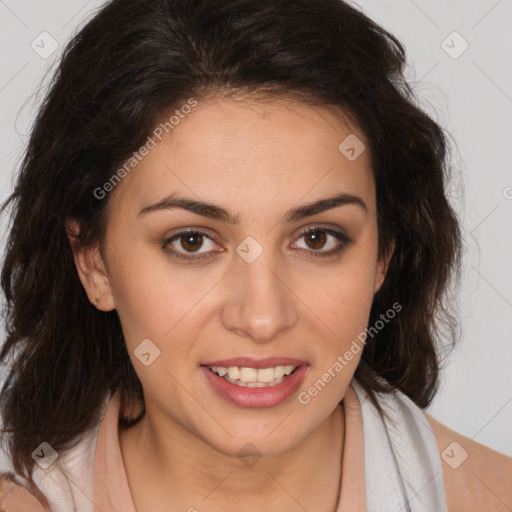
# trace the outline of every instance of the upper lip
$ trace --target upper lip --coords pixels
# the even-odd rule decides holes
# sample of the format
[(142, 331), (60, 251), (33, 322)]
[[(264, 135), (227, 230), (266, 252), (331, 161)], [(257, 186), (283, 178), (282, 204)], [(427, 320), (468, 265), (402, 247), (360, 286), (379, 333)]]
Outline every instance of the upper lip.
[(273, 357), (261, 359), (257, 359), (249, 357), (237, 357), (239, 358), (234, 358), (210, 361), (202, 364), (202, 366), (217, 367), (245, 367), (259, 369), (273, 367), (282, 365), (283, 366), (300, 366), (309, 364), (305, 361), (292, 358), (282, 357)]

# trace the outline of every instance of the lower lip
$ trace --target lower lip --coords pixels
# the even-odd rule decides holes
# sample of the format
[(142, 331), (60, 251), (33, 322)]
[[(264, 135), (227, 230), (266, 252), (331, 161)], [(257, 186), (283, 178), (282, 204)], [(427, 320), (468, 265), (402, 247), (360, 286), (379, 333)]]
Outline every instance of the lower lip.
[(241, 407), (254, 408), (273, 407), (283, 402), (295, 392), (301, 384), (308, 369), (308, 365), (301, 365), (296, 369), (294, 373), (287, 377), (280, 383), (272, 387), (250, 388), (238, 386), (227, 381), (214, 373), (204, 366), (200, 367), (215, 391), (221, 396), (231, 403)]

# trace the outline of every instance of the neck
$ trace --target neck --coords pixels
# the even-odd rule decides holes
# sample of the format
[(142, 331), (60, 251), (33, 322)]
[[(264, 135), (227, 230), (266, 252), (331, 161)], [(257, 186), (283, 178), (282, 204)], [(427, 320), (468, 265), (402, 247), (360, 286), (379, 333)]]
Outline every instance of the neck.
[[(137, 511), (170, 512), (177, 510), (194, 512), (194, 507), (199, 511), (203, 508), (213, 511), (243, 510), (249, 512), (269, 508), (270, 502), (273, 510), (334, 512), (337, 507), (341, 478), (341, 468), (344, 432), (344, 418), (342, 406), (338, 405), (329, 417), (297, 445), (279, 455), (242, 458), (221, 453), (186, 429), (174, 422), (154, 422), (150, 411), (135, 425), (120, 432), (121, 450), (134, 503)], [(155, 428), (156, 424), (162, 424), (166, 427)], [(174, 508), (168, 509), (171, 502)]]

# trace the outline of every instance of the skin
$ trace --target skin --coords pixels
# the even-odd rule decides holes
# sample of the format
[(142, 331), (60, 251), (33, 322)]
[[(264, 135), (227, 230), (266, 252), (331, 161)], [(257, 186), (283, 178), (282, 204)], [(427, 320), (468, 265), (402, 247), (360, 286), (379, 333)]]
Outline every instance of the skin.
[[(366, 328), (373, 297), (383, 282), (389, 258), (379, 262), (375, 188), (368, 149), (351, 162), (337, 148), (349, 134), (355, 134), (369, 148), (364, 134), (341, 114), (292, 100), (213, 97), (202, 101), (111, 192), (106, 236), (103, 245), (74, 250), (78, 273), (91, 302), (99, 297), (101, 310), (118, 310), (130, 357), (144, 389), (146, 413), (140, 423), (120, 432), (121, 450), (134, 503), (138, 512), (199, 510), (218, 511), (260, 511), (272, 503), (273, 510), (335, 512), (340, 488), (342, 445), (344, 426), (341, 401), (359, 361), (359, 353), (305, 406), (298, 401), (298, 394), (309, 389)], [(299, 390), (276, 407), (240, 408), (216, 394), (199, 368), (203, 362), (237, 356), (260, 358), (275, 356), (292, 357), (308, 361), (309, 369)], [(171, 194), (220, 205), (239, 218), (236, 226), (178, 208), (138, 215), (141, 210)], [(184, 228), (195, 228), (211, 236), (196, 244), (199, 253), (213, 256), (197, 262), (175, 259), (162, 248), (164, 241)], [(287, 210), (338, 194), (349, 193), (363, 200), (367, 210), (356, 204), (347, 204), (289, 223), (285, 218)], [(301, 234), (304, 228), (317, 226), (345, 232), (352, 240), (338, 253), (324, 258), (314, 256), (341, 244), (327, 232), (323, 245)], [(264, 251), (253, 263), (246, 263), (235, 250), (247, 236), (253, 237)], [(160, 356), (145, 367), (133, 352), (144, 339), (149, 339), (160, 349)], [(250, 441), (262, 457), (249, 468), (236, 453)], [(177, 252), (188, 254), (178, 238), (171, 245)]]

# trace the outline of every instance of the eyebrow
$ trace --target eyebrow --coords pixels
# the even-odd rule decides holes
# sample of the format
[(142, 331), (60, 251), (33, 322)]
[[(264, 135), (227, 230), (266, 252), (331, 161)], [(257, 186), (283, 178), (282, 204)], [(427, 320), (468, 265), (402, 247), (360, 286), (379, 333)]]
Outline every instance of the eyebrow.
[[(171, 195), (155, 203), (144, 208), (139, 212), (138, 218), (152, 212), (181, 208), (191, 212), (211, 219), (229, 223), (236, 226), (239, 222), (240, 214), (234, 215), (227, 210), (217, 205), (188, 198)], [(346, 193), (342, 193), (337, 195), (310, 203), (288, 210), (285, 215), (286, 222), (294, 222), (305, 218), (340, 206), (349, 205), (358, 205), (366, 214), (367, 210), (367, 206), (363, 199), (357, 196)]]

